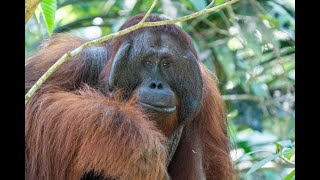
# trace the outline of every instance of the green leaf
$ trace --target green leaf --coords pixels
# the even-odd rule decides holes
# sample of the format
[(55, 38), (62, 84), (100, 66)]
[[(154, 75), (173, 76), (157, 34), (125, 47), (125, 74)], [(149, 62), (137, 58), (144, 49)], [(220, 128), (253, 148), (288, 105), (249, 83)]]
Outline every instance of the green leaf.
[[(149, 8), (149, 6), (150, 8), (153, 2), (153, 0), (144, 0), (143, 2), (145, 6)], [(156, 7), (155, 6), (155, 8), (156, 8)]]
[[(190, 0), (181, 0), (181, 3), (188, 9), (192, 9), (193, 7), (192, 3), (190, 3)], [(180, 12), (179, 10), (178, 14)]]
[(294, 180), (295, 178), (295, 169), (294, 169), (283, 179), (286, 180)]
[(246, 173), (246, 177), (247, 176), (251, 174), (263, 166), (267, 163), (279, 157), (280, 156), (281, 156), (288, 153), (289, 152), (280, 152), (282, 153), (278, 153), (270, 156), (260, 161), (252, 166), (250, 170)]
[(140, 0), (136, 1), (136, 2), (130, 13), (132, 16), (137, 15), (140, 11), (141, 8), (143, 4), (143, 1), (141, 0)]
[(218, 5), (220, 5), (224, 3), (225, 2), (227, 1), (225, 0), (216, 0), (214, 4), (217, 6)]
[(290, 148), (286, 149), (283, 151), (288, 153), (284, 155), (285, 158), (289, 160), (290, 160), (293, 155), (295, 154), (295, 150)]
[(275, 146), (276, 144), (276, 152), (281, 152), (283, 148), (280, 144), (276, 143)]
[(252, 154), (262, 152), (270, 152), (266, 150), (255, 150), (257, 151), (252, 151), (245, 154), (240, 157), (234, 161), (234, 163), (238, 163), (239, 162), (245, 157)]
[(53, 31), (55, 19), (55, 15), (57, 7), (57, 1), (55, 0), (42, 0), (41, 2), (41, 6), (45, 22), (47, 29), (48, 34), (51, 35)]
[(202, 10), (202, 9), (206, 8), (207, 4), (205, 0), (190, 0), (190, 1), (195, 9), (198, 11)]
[(268, 14), (265, 14), (261, 15), (261, 18), (268, 21), (268, 22), (271, 26), (271, 27), (275, 28), (279, 28), (279, 20), (275, 18), (273, 18), (267, 15)]

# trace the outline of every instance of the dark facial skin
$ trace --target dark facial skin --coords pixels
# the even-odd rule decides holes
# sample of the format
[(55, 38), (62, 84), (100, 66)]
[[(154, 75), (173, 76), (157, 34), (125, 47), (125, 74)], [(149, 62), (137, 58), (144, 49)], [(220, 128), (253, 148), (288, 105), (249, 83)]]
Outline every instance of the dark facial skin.
[(199, 66), (193, 53), (183, 42), (169, 34), (164, 32), (157, 32), (148, 30), (144, 30), (121, 45), (119, 50), (114, 59), (109, 78), (109, 86), (113, 89), (114, 87), (122, 89), (126, 92), (130, 92), (128, 96), (137, 95), (138, 104), (153, 114), (157, 114), (161, 116), (168, 114), (179, 112), (179, 119), (186, 120), (192, 118), (196, 114), (199, 109), (202, 96), (202, 81)]

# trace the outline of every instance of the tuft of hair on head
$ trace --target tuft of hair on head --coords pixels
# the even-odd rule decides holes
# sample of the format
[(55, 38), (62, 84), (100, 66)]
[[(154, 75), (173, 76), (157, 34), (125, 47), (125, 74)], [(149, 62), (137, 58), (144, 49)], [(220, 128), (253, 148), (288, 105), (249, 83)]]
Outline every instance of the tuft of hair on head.
[[(112, 54), (111, 53), (110, 59), (114, 57), (121, 44), (130, 37), (135, 37), (135, 35), (142, 32), (143, 30), (148, 29), (153, 30), (159, 32), (165, 32), (172, 35), (174, 37), (178, 37), (178, 39), (182, 41), (181, 42), (186, 44), (186, 46), (190, 48), (195, 57), (199, 60), (199, 58), (192, 41), (192, 39), (182, 28), (177, 25), (173, 24), (168, 24), (164, 25), (148, 27), (144, 27), (124, 35), (116, 38), (112, 40), (111, 50)], [(135, 16), (125, 21), (125, 22), (119, 29), (119, 31), (128, 28), (137, 24), (142, 20), (145, 14), (142, 13)], [(155, 15), (151, 14), (145, 21), (146, 22), (155, 22), (167, 20), (170, 20), (170, 18), (165, 16), (166, 15)]]

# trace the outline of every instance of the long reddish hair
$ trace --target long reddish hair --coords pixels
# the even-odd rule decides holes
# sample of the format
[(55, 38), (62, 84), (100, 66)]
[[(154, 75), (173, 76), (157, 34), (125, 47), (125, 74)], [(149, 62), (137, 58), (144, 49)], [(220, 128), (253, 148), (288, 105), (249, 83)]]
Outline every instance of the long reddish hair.
[[(167, 170), (168, 138), (177, 125), (177, 115), (169, 117), (158, 127), (141, 109), (135, 105), (135, 97), (125, 101), (120, 98), (110, 98), (100, 91), (85, 84), (88, 73), (95, 73), (106, 76), (111, 67), (112, 59), (123, 41), (138, 32), (139, 30), (115, 39), (110, 43), (108, 57), (101, 53), (101, 63), (97, 65), (98, 71), (91, 72), (87, 70), (91, 62), (87, 61), (87, 54), (83, 53), (74, 57), (61, 66), (40, 88), (31, 98), (25, 108), (25, 173), (26, 179), (80, 179), (85, 173), (93, 171), (106, 177), (137, 180), (142, 179), (156, 180), (170, 177), (174, 179), (230, 179), (234, 177), (235, 173), (229, 154), (229, 139), (227, 134), (226, 115), (224, 104), (218, 89), (215, 78), (200, 64), (203, 83), (203, 98), (199, 112), (194, 119), (186, 124), (179, 145)], [(56, 35), (47, 41), (41, 50), (26, 63), (26, 71), (25, 90), (27, 91), (45, 71), (65, 53), (81, 45), (84, 41), (80, 39), (64, 35)], [(197, 54), (188, 35), (175, 25), (166, 25), (153, 28), (172, 33), (176, 33), (193, 52)], [(122, 29), (137, 23), (141, 20), (142, 14), (129, 20), (123, 25)], [(159, 17), (151, 16), (146, 21), (158, 21)]]

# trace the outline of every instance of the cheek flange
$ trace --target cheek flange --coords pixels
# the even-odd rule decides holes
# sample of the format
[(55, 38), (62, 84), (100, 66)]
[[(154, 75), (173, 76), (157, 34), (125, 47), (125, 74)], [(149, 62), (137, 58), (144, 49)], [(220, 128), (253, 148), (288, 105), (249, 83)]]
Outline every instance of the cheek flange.
[(125, 67), (127, 63), (128, 55), (131, 45), (127, 43), (126, 43), (122, 45), (121, 45), (113, 60), (109, 76), (108, 81), (108, 86), (111, 91), (115, 88), (116, 84), (121, 80), (121, 69), (122, 71)]

